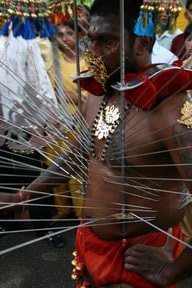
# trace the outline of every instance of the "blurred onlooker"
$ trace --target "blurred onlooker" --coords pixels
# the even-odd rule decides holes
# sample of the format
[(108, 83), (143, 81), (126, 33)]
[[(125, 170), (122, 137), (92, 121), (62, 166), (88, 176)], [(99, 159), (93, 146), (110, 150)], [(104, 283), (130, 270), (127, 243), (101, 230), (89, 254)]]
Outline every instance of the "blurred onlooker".
[[(1, 220), (0, 225), (0, 235), (2, 235), (6, 230), (13, 229), (15, 228), (11, 221), (17, 217), (15, 217), (18, 213), (21, 215), (23, 211), (23, 206), (20, 206), (19, 203), (25, 200), (23, 196), (23, 194), (15, 193), (0, 192), (0, 210), (1, 208), (0, 215)], [(6, 220), (10, 221), (10, 223), (6, 221)]]
[[(74, 19), (71, 19), (57, 26), (57, 49), (55, 52), (57, 57), (59, 69), (57, 67), (55, 74), (55, 80), (60, 79), (63, 83), (55, 83), (55, 87), (63, 85), (63, 93), (61, 93), (62, 89), (58, 95), (59, 103), (60, 101), (61, 105), (66, 105), (65, 109), (73, 118), (77, 111), (78, 103), (78, 88), (77, 84), (73, 82), (73, 75), (77, 74), (76, 59), (75, 27), (75, 23)], [(60, 185), (54, 188), (55, 199), (55, 203), (57, 207), (57, 213), (54, 217), (56, 221), (61, 218), (65, 218), (70, 212), (74, 212), (75, 216), (80, 219), (81, 215), (82, 195), (81, 191), (82, 187), (77, 180), (71, 178), (71, 180)], [(53, 159), (60, 153), (62, 149), (67, 149), (67, 143), (62, 138), (57, 140), (58, 145), (52, 145), (52, 147), (47, 147), (45, 152), (50, 156), (48, 157)], [(82, 51), (80, 49), (79, 61), (80, 71), (87, 70), (87, 68), (84, 60), (81, 56)], [(81, 94), (82, 106), (86, 101), (88, 94), (82, 91), (81, 90)], [(67, 135), (69, 141), (74, 141), (72, 136), (69, 132)], [(80, 25), (77, 28), (78, 34), (82, 31)], [(62, 97), (66, 97), (63, 102)], [(46, 161), (47, 165), (51, 164), (47, 161)]]
[[(184, 5), (181, 9), (181, 12), (179, 14), (179, 16), (178, 16), (176, 25), (177, 27), (178, 28), (182, 31), (184, 31), (187, 25), (188, 25), (188, 21), (185, 16), (185, 12), (186, 12), (185, 6)], [(185, 2), (186, 4), (186, 1)]]
[[(15, 214), (22, 206), (13, 205), (26, 200), (26, 196), (24, 191), (20, 191), (20, 188), (27, 186), (40, 174), (40, 170), (42, 167), (41, 157), (39, 153), (35, 152), (32, 154), (25, 155), (16, 153), (9, 148), (6, 143), (0, 147), (1, 168), (0, 177), (0, 202), (2, 203), (0, 213), (1, 222), (0, 225), (0, 230), (9, 230), (15, 229), (15, 222), (10, 221), (15, 219)], [(5, 207), (9, 206), (9, 203), (13, 203), (12, 207), (5, 209)]]
[(80, 37), (82, 37), (86, 36), (89, 26), (90, 10), (88, 6), (86, 5), (78, 5), (77, 7), (77, 11), (78, 23), (81, 28), (80, 34), (79, 32)]
[(54, 60), (53, 49), (52, 44), (49, 38), (44, 38), (36, 37), (36, 42), (37, 42), (41, 52), (41, 55), (44, 61), (45, 67), (46, 70), (48, 74), (52, 84), (53, 86), (53, 78), (52, 76), (54, 72)]
[(160, 45), (159, 45), (157, 41), (155, 41), (153, 48), (151, 57), (151, 61), (153, 64), (156, 63), (162, 63), (171, 64), (175, 61), (178, 60), (178, 57), (169, 50), (164, 47)]
[[(35, 198), (30, 200), (30, 204), (27, 209), (35, 232), (38, 237), (47, 236), (46, 240), (48, 244), (56, 248), (60, 248), (64, 246), (64, 241), (62, 236), (58, 234), (59, 235), (54, 235), (53, 229), (58, 227), (54, 227), (52, 220), (53, 215), (56, 213), (56, 208), (54, 204), (54, 198), (53, 193), (49, 195), (37, 195), (32, 197)], [(36, 41), (40, 49), (41, 55), (44, 61), (44, 67), (50, 79), (53, 86), (53, 77), (52, 77), (54, 70), (54, 63), (53, 50), (51, 42), (48, 38), (41, 38), (37, 36)], [(46, 168), (45, 161), (41, 155), (40, 167), (42, 168), (30, 173), (35, 175), (33, 177), (40, 175), (40, 170)], [(25, 191), (19, 190), (17, 193), (18, 196), (26, 192)]]
[[(70, 19), (57, 27), (57, 31), (58, 51), (58, 57), (60, 68), (61, 76), (65, 90), (66, 93), (70, 100), (71, 99), (77, 106), (78, 102), (78, 90), (77, 86), (74, 82), (73, 84), (73, 80), (72, 76), (77, 73), (76, 61), (75, 40), (75, 23), (74, 19)], [(80, 61), (79, 66), (80, 64), (80, 70), (86, 70), (87, 68), (84, 60), (81, 56), (82, 51), (80, 49), (80, 53), (79, 57)], [(87, 93), (83, 94), (82, 92), (82, 101), (85, 101)], [(78, 34), (82, 31), (80, 26), (78, 26)], [(74, 110), (75, 106), (73, 105), (72, 105)]]
[(156, 35), (156, 39), (159, 44), (169, 50), (171, 49), (172, 42), (174, 37), (182, 33), (182, 32), (180, 29), (176, 28), (176, 30), (172, 33), (169, 31), (171, 22), (171, 16), (167, 10), (167, 8), (166, 10), (167, 4), (160, 4), (160, 5), (164, 11), (163, 11), (161, 16), (161, 20), (159, 24), (159, 30)]
[[(175, 37), (172, 42), (171, 48), (170, 50), (176, 55), (177, 55), (179, 59), (183, 60), (185, 58), (185, 54), (186, 52), (184, 43), (185, 39), (184, 38), (184, 34), (182, 33)], [(185, 11), (184, 15), (188, 22), (189, 23), (191, 23), (192, 21), (192, 0), (187, 0), (185, 8), (186, 11)]]
[[(37, 194), (35, 199), (30, 199), (30, 203), (24, 203), (30, 196), (30, 191), (25, 191), (25, 186), (28, 186), (40, 173), (45, 168), (42, 159), (42, 153), (40, 150), (47, 141), (48, 128), (56, 121), (53, 116), (57, 106), (57, 102), (54, 91), (47, 73), (52, 64), (52, 60), (48, 53), (50, 47), (48, 37), (54, 33), (47, 18), (46, 21), (37, 13), (33, 14), (37, 21), (31, 16), (30, 9), (30, 3), (26, 2), (26, 15), (19, 19), (15, 18), (19, 10), (17, 6), (13, 7), (13, 14), (9, 15), (5, 26), (8, 31), (1, 35), (0, 40), (0, 50), (1, 60), (3, 55), (5, 67), (0, 69), (1, 80), (4, 84), (1, 88), (1, 101), (0, 117), (2, 121), (0, 137), (0, 190), (0, 231), (5, 230), (15, 229), (16, 223), (18, 227), (17, 217), (21, 217), (25, 222), (25, 216), (30, 217), (32, 221), (41, 224), (40, 228), (49, 228), (50, 220), (52, 212), (52, 208), (47, 212), (48, 204), (52, 204), (52, 195), (47, 195)], [(38, 207), (44, 217), (39, 217), (36, 207)], [(43, 14), (45, 13), (48, 7), (44, 7)], [(22, 218), (23, 211), (28, 211)], [(43, 201), (37, 201), (38, 198), (43, 198)], [(28, 21), (26, 26), (26, 20), (26, 16)], [(13, 24), (16, 20), (17, 25)], [(10, 71), (16, 71), (11, 74)], [(46, 125), (46, 134), (44, 129)], [(41, 47), (44, 52), (40, 51)]]
[(183, 63), (184, 61), (184, 65), (182, 66), (192, 66), (192, 21), (186, 28), (183, 34), (184, 34), (184, 41), (185, 51), (186, 49), (185, 57)]

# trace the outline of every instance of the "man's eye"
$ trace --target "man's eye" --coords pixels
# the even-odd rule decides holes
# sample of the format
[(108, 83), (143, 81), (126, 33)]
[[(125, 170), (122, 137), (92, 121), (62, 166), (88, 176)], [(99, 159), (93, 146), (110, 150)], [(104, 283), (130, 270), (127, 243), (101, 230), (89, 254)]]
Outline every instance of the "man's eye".
[(107, 37), (103, 37), (100, 39), (103, 44), (109, 44), (110, 43), (110, 39)]
[(101, 37), (100, 41), (102, 45), (112, 45), (114, 41), (113, 40), (111, 37)]
[(71, 32), (67, 32), (66, 35), (71, 36), (74, 34)]

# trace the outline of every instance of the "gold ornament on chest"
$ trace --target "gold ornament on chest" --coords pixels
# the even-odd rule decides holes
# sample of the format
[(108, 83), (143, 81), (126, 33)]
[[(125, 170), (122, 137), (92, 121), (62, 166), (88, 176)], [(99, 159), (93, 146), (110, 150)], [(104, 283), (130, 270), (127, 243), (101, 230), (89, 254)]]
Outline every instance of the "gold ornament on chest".
[(187, 99), (183, 106), (181, 110), (181, 114), (182, 116), (177, 121), (177, 122), (186, 126), (187, 126), (187, 128), (191, 129), (192, 127), (192, 90), (188, 90), (186, 91), (187, 93)]
[(111, 132), (112, 133), (113, 133), (119, 123), (120, 115), (119, 108), (112, 105), (113, 106), (109, 106), (105, 107), (103, 111), (102, 111), (98, 120), (98, 121), (97, 125), (96, 123), (95, 136), (100, 140), (104, 138), (107, 139)]
[[(110, 105), (112, 106), (107, 105), (107, 96), (104, 96), (103, 100), (100, 105), (98, 112), (92, 125), (91, 132), (91, 138), (90, 140), (91, 144), (90, 148), (91, 152), (91, 156), (102, 162), (104, 162), (105, 161), (106, 153), (108, 149), (112, 136), (116, 129), (129, 112), (133, 106), (133, 104), (129, 103), (127, 103), (124, 109), (124, 113), (120, 113), (119, 107), (115, 107), (115, 105)], [(105, 144), (102, 150), (101, 156), (99, 158), (96, 154), (95, 148), (94, 147), (96, 138), (100, 139), (105, 139)]]

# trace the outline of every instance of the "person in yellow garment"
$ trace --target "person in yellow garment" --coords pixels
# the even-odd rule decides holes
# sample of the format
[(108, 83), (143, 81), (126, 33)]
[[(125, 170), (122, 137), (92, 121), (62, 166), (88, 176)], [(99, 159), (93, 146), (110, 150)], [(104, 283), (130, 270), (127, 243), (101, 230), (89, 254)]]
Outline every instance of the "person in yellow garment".
[[(73, 80), (72, 75), (73, 75), (77, 73), (76, 64), (75, 41), (75, 24), (74, 19), (71, 19), (58, 26), (57, 36), (59, 49), (58, 54), (59, 61), (61, 72), (61, 76), (65, 89), (65, 91), (68, 97), (73, 101), (76, 106), (73, 105), (73, 108), (77, 108), (78, 101), (77, 84), (72, 82), (74, 81)], [(83, 58), (81, 58), (81, 53), (82, 51), (80, 49), (80, 70), (86, 70), (87, 68), (85, 62)], [(87, 93), (83, 92), (81, 101), (85, 102)], [(82, 32), (81, 31), (81, 27), (79, 25), (78, 27), (78, 33)]]
[[(71, 19), (57, 26), (57, 36), (58, 50), (56, 51), (58, 59), (60, 77), (61, 79), (66, 96), (67, 108), (68, 112), (73, 115), (77, 112), (78, 100), (78, 91), (77, 84), (73, 82), (72, 74), (74, 76), (77, 72), (76, 64), (75, 41), (75, 23), (74, 19)], [(54, 216), (56, 222), (58, 218), (64, 218), (72, 211), (74, 212), (76, 217), (79, 218), (81, 217), (81, 207), (82, 203), (81, 188), (81, 184), (79, 184), (77, 180), (71, 179), (70, 181), (54, 188), (55, 198), (55, 203), (58, 213)], [(47, 146), (46, 151), (52, 159), (61, 152), (61, 149), (65, 149), (67, 145), (62, 139), (58, 139), (58, 146), (53, 146), (53, 150)], [(80, 70), (82, 71), (87, 69), (86, 65), (83, 58), (81, 58), (81, 50), (80, 52)], [(82, 107), (86, 100), (88, 93), (82, 91), (81, 97)], [(72, 135), (68, 134), (67, 136), (70, 141), (72, 141)], [(81, 29), (78, 25), (78, 33), (81, 33)], [(65, 103), (64, 99), (59, 99), (61, 103)], [(46, 160), (46, 164), (50, 165), (50, 162)], [(58, 97), (62, 96), (60, 92)], [(56, 75), (56, 79), (58, 79), (58, 75)], [(73, 205), (73, 209), (69, 208)]]
[(186, 12), (186, 10), (184, 6), (181, 10), (181, 11), (177, 19), (177, 23), (176, 24), (177, 28), (181, 30), (182, 31), (184, 31), (187, 25), (188, 25), (188, 21), (185, 16)]

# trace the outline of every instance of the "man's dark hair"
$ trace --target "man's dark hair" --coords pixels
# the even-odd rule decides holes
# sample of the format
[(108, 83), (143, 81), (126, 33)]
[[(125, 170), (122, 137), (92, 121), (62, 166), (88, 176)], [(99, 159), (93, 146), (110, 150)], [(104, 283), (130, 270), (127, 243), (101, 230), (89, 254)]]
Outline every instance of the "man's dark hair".
[(191, 4), (192, 4), (192, 0), (187, 0), (186, 5), (187, 6), (185, 6), (187, 10), (188, 10)]
[[(96, 15), (106, 17), (111, 15), (120, 16), (120, 0), (95, 0), (92, 5), (91, 9), (90, 10), (90, 15)], [(125, 27), (128, 31), (130, 35), (132, 35), (136, 21), (139, 15), (140, 7), (143, 3), (143, 0), (125, 0), (124, 3), (125, 24)]]
[(184, 31), (183, 35), (184, 39), (187, 39), (189, 36), (192, 40), (192, 23), (191, 23), (189, 24), (188, 24)]

